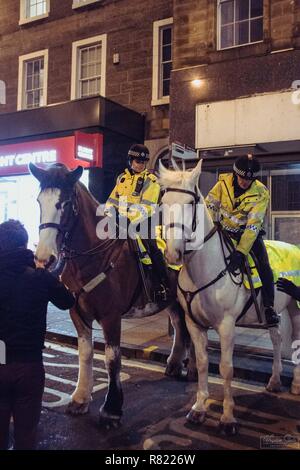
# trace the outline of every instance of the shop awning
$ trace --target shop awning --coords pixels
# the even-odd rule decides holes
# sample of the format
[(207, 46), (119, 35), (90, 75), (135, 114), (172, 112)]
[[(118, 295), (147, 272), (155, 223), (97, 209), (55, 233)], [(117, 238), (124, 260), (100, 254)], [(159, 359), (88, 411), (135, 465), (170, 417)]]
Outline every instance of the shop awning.
[(12, 113), (4, 114), (0, 114), (0, 145), (13, 141), (26, 140), (54, 137), (60, 135), (67, 135), (76, 130), (89, 130), (93, 132), (97, 130), (106, 130), (125, 136), (133, 141), (142, 142), (144, 138), (144, 116), (136, 112), (107, 99), (103, 97), (93, 97), (89, 98), (71, 101), (56, 105), (52, 105), (29, 110), (24, 110)]

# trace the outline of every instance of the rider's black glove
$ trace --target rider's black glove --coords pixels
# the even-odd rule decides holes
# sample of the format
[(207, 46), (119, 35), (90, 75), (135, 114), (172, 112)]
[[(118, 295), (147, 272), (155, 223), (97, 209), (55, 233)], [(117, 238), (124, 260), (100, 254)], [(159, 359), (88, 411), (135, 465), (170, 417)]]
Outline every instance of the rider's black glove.
[(233, 274), (237, 271), (239, 270), (241, 271), (244, 265), (245, 259), (245, 257), (240, 251), (236, 250), (230, 254), (229, 263), (227, 268), (229, 272)]
[(279, 278), (277, 282), (277, 290), (283, 292), (297, 300), (300, 300), (300, 287), (298, 287), (292, 282), (284, 278)]

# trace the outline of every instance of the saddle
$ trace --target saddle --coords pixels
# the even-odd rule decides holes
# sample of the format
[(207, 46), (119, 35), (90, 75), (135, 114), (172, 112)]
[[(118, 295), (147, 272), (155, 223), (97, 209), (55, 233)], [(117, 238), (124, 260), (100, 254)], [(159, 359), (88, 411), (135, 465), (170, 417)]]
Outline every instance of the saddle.
[(141, 251), (137, 240), (128, 239), (130, 248), (135, 257), (140, 275), (140, 282), (139, 282), (135, 293), (132, 300), (130, 310), (123, 315), (123, 318), (141, 318), (154, 315), (154, 314), (158, 313), (171, 304), (171, 300), (163, 285), (158, 287), (154, 280), (154, 274), (152, 271), (152, 267), (151, 263), (144, 263), (145, 255), (145, 251)]
[[(238, 323), (246, 314), (250, 307), (254, 304), (258, 320), (258, 324), (244, 325), (240, 325), (244, 327), (259, 328), (266, 328), (267, 326), (263, 321), (261, 310), (259, 306), (257, 298), (260, 291), (260, 287), (255, 289), (254, 286), (252, 276), (252, 270), (258, 272), (258, 268), (259, 262), (252, 250), (250, 250), (249, 256), (245, 258), (244, 270), (242, 272), (242, 277), (241, 284), (250, 289), (251, 295), (237, 319), (235, 324), (239, 327)], [(219, 229), (224, 240), (226, 246), (230, 253), (235, 250), (238, 239), (238, 234), (237, 236), (233, 233), (223, 230), (220, 224), (218, 228)], [(252, 261), (250, 268), (249, 257)], [(246, 274), (247, 284), (245, 281), (244, 277)], [(266, 233), (263, 230), (262, 235)]]

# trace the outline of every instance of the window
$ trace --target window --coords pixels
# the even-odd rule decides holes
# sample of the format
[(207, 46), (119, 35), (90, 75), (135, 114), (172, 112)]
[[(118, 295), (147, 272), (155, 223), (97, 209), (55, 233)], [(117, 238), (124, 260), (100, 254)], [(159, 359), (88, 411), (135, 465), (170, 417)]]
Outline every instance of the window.
[(153, 31), (153, 78), (152, 101), (152, 105), (166, 104), (169, 103), (171, 73), (172, 67), (172, 39), (173, 19), (171, 18), (166, 19), (154, 22)]
[(20, 0), (20, 19), (19, 24), (23, 24), (43, 18), (49, 16), (50, 4), (50, 0)]
[(47, 105), (47, 86), (48, 64), (48, 50), (42, 50), (34, 53), (19, 57), (19, 72), (18, 95), (18, 110), (25, 109), (31, 109)]
[(218, 45), (219, 49), (223, 49), (263, 41), (263, 0), (219, 0), (219, 8), (218, 12), (219, 26), (219, 32)]
[(75, 42), (73, 43), (72, 58), (72, 69), (71, 92), (71, 99), (84, 98), (90, 96), (100, 95), (105, 96), (106, 55), (106, 35), (102, 35)]
[(73, 0), (72, 8), (74, 9), (79, 8), (83, 6), (88, 5), (90, 4), (99, 2), (101, 0)]

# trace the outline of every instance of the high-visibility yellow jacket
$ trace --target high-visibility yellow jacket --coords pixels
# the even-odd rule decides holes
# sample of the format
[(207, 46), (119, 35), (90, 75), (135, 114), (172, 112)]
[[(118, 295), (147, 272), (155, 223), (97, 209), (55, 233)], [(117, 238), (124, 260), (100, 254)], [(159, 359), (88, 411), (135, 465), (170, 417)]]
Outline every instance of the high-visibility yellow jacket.
[(249, 189), (236, 199), (234, 195), (233, 174), (225, 174), (220, 176), (219, 180), (206, 197), (206, 203), (209, 211), (214, 221), (219, 221), (225, 230), (242, 234), (236, 249), (246, 255), (248, 254), (261, 229), (270, 198), (268, 189), (258, 180), (254, 180)]
[(116, 208), (122, 216), (128, 217), (131, 222), (138, 223), (152, 215), (155, 211), (155, 207), (159, 200), (160, 188), (155, 175), (146, 170), (140, 173), (135, 173), (125, 168), (125, 172), (118, 176), (116, 184), (107, 201), (105, 208), (107, 212), (111, 206)]

